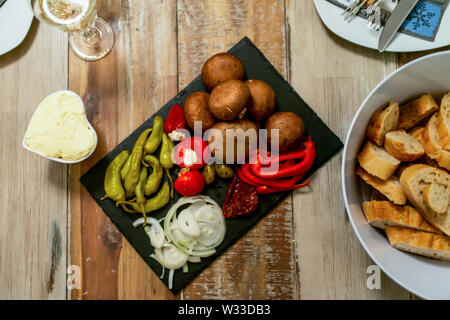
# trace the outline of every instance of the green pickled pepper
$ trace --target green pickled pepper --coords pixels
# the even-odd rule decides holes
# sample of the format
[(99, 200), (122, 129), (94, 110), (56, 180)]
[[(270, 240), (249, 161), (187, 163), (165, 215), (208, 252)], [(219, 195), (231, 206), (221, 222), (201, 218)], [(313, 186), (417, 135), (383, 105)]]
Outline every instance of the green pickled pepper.
[(161, 183), (161, 182), (163, 175), (163, 171), (159, 161), (155, 156), (151, 155), (148, 155), (144, 156), (143, 164), (146, 165), (151, 166), (153, 170), (151, 174), (148, 177), (145, 186), (144, 190), (145, 196), (149, 196), (157, 192)]
[(150, 136), (146, 142), (144, 148), (145, 155), (146, 154), (152, 154), (157, 150), (161, 143), (163, 137), (164, 131), (164, 122), (163, 118), (157, 115), (154, 119), (153, 122), (153, 130)]
[(104, 183), (105, 195), (102, 200), (109, 198), (115, 201), (122, 201), (126, 200), (126, 196), (124, 188), (122, 184), (120, 171), (129, 157), (129, 151), (124, 150), (118, 155), (113, 160), (108, 166), (105, 174)]
[(128, 172), (125, 178), (125, 189), (127, 198), (131, 197), (135, 192), (136, 185), (138, 184), (140, 176), (142, 161), (144, 150), (144, 146), (146, 142), (148, 136), (153, 129), (146, 129), (139, 137), (136, 142), (132, 150), (131, 154), (130, 167)]
[[(148, 214), (154, 211), (158, 210), (163, 207), (169, 202), (170, 198), (170, 187), (168, 182), (166, 181), (160, 190), (153, 198), (147, 199), (144, 205), (144, 211), (147, 215)], [(136, 203), (135, 202), (127, 203), (133, 208), (134, 212), (139, 212), (141, 211), (141, 207)]]
[(174, 144), (173, 143), (168, 136), (164, 133), (162, 137), (162, 145), (160, 153), (160, 163), (162, 167), (163, 168), (164, 168), (170, 182), (171, 186), (171, 196), (173, 199), (173, 180), (170, 173), (170, 169), (174, 166), (172, 159), (172, 152), (174, 148)]
[(132, 158), (129, 156), (125, 164), (122, 168), (120, 173), (121, 177), (121, 179), (124, 183), (127, 174), (128, 174), (130, 167)]

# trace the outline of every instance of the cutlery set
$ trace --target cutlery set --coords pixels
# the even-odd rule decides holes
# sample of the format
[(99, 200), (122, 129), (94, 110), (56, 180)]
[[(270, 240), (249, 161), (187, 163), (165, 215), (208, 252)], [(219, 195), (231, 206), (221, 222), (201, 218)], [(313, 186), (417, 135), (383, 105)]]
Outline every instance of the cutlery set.
[(378, 47), (379, 52), (383, 52), (391, 41), (396, 33), (410, 13), (419, 1), (420, 0), (405, 0), (401, 1), (397, 0), (376, 0), (366, 8), (366, 4), (371, 2), (367, 0), (352, 0), (342, 14), (345, 21), (349, 22), (364, 9), (367, 16), (367, 27), (373, 31), (379, 31), (383, 26), (383, 30), (380, 36)]

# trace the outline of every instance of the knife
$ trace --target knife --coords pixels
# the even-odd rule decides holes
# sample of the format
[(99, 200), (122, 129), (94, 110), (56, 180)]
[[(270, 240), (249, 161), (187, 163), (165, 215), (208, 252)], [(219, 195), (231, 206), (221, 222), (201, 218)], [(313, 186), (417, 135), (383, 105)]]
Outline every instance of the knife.
[(383, 52), (391, 41), (398, 30), (414, 7), (415, 7), (419, 0), (401, 0), (395, 10), (393, 11), (385, 25), (379, 40), (378, 49), (381, 52)]
[(7, 1), (5, 0), (0, 0), (0, 7)]

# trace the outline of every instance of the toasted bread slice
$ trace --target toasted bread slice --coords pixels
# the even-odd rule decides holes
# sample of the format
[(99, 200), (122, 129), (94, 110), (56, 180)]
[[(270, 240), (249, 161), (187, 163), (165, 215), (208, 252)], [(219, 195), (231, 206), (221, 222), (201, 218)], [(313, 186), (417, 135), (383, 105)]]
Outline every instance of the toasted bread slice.
[(429, 209), (439, 214), (443, 214), (447, 211), (449, 200), (449, 192), (446, 192), (446, 188), (440, 184), (432, 184), (424, 188), (423, 193), (423, 198), (426, 205)]
[(447, 170), (450, 170), (450, 151), (442, 150), (441, 155), (438, 161), (438, 166)]
[(450, 261), (450, 237), (426, 232), (418, 231), (408, 228), (393, 226), (389, 226), (385, 229), (389, 240), (392, 246), (397, 249), (435, 259), (446, 261)]
[(412, 101), (407, 104), (400, 107), (400, 111), (398, 129), (408, 130), (414, 127), (427, 117), (438, 111), (439, 107), (438, 105), (432, 96), (427, 94), (413, 101)]
[(443, 97), (441, 102), (440, 113), (436, 123), (439, 139), (441, 145), (444, 150), (450, 151), (450, 92)]
[(424, 220), (422, 216), (411, 206), (397, 206), (388, 201), (371, 201), (363, 203), (363, 210), (368, 221), (372, 226), (384, 229), (388, 226), (399, 226), (406, 227), (421, 231), (436, 233), (440, 234), (441, 232)]
[(450, 208), (447, 204), (447, 209), (445, 213), (440, 213), (433, 210), (432, 208), (441, 206), (438, 204), (434, 203), (436, 196), (429, 196), (427, 200), (430, 205), (427, 204), (424, 198), (424, 193), (426, 188), (434, 184), (440, 185), (443, 187), (442, 192), (447, 193), (442, 197), (448, 200), (448, 195), (450, 192), (450, 176), (446, 171), (423, 164), (415, 164), (404, 170), (401, 176), (400, 181), (404, 191), (408, 199), (414, 206), (424, 217), (428, 222), (448, 235), (450, 235)]
[(406, 204), (406, 196), (400, 183), (398, 177), (392, 176), (387, 180), (383, 180), (377, 177), (370, 174), (361, 167), (357, 167), (356, 174), (360, 176), (363, 181), (370, 185), (384, 195), (391, 201), (398, 205), (402, 205)]
[(387, 133), (385, 137), (385, 148), (387, 152), (397, 159), (401, 161), (410, 162), (415, 160), (423, 156), (425, 152), (421, 144), (412, 136), (407, 133), (403, 130), (396, 131), (392, 131)]
[(423, 134), (425, 130), (425, 127), (416, 127), (412, 129), (408, 132), (408, 133), (419, 142), (422, 146), (422, 148), (425, 144), (424, 137), (423, 139)]
[(441, 155), (442, 147), (440, 146), (436, 124), (438, 116), (439, 115), (435, 114), (430, 119), (424, 131), (423, 136), (425, 143), (424, 148), (426, 153), (431, 159), (438, 160)]
[(380, 147), (382, 147), (384, 143), (384, 138), (386, 133), (393, 130), (397, 129), (399, 118), (399, 107), (398, 103), (390, 102), (388, 107), (377, 110), (372, 116), (369, 122), (366, 132), (366, 136), (374, 143)]
[(450, 171), (450, 152), (443, 149), (440, 144), (439, 137), (436, 125), (437, 125), (438, 114), (434, 114), (431, 118), (428, 123), (423, 134), (424, 139), (425, 143), (424, 148), (427, 155), (432, 159), (438, 161), (438, 165)]
[(401, 162), (392, 156), (385, 150), (368, 141), (361, 152), (357, 157), (360, 164), (366, 171), (375, 176), (381, 179), (386, 180), (393, 174)]

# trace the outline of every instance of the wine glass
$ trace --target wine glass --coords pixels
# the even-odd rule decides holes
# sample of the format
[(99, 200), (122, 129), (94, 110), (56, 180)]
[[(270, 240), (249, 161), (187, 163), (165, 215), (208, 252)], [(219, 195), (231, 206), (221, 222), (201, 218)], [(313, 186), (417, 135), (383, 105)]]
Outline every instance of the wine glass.
[(97, 16), (96, 4), (96, 0), (29, 0), (29, 4), (33, 11), (35, 16), (41, 21), (55, 26), (69, 33), (69, 42), (70, 46), (76, 55), (82, 59), (89, 61), (93, 61), (98, 60), (104, 57), (112, 50), (115, 41), (114, 32), (111, 26), (105, 21)]

